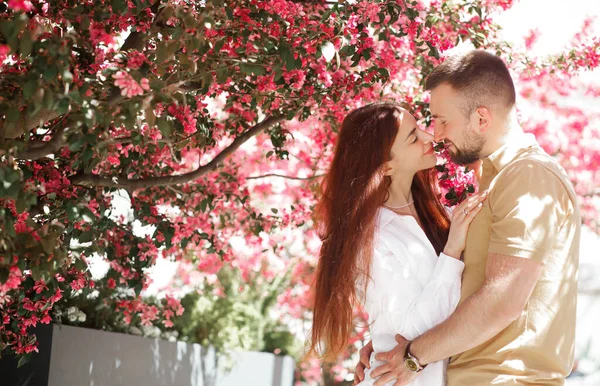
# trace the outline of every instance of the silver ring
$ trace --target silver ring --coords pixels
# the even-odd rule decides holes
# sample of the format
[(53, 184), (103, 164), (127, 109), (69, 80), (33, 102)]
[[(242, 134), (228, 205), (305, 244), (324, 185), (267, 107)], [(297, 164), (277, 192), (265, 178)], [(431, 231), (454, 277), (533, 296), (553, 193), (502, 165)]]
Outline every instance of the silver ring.
[(468, 215), (469, 211), (468, 211), (465, 209), (463, 209), (463, 213), (465, 216)]

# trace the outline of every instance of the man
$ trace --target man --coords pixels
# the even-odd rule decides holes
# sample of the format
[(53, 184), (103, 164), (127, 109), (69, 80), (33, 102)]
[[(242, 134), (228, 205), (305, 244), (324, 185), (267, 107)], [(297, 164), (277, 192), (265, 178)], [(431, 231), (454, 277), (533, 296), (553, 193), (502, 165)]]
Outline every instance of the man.
[[(420, 369), (428, 364), (451, 357), (447, 372), (447, 386), (530, 385), (562, 385), (573, 366), (580, 228), (581, 220), (575, 193), (565, 171), (539, 147), (533, 136), (525, 134), (516, 119), (515, 88), (507, 67), (501, 59), (485, 51), (472, 51), (464, 55), (449, 58), (432, 72), (426, 81), (426, 89), (431, 91), (430, 109), (435, 121), (435, 139), (447, 141), (453, 161), (464, 165), (483, 160), (480, 190), (490, 190), (484, 207), (471, 224), (463, 257), (465, 265), (460, 303), (455, 312), (445, 321), (411, 342), (397, 336), (398, 345), (390, 352), (377, 354), (375, 359), (389, 362), (373, 370), (371, 377), (380, 377), (374, 385), (382, 386), (391, 381), (396, 386), (408, 384), (418, 376)], [(361, 381), (372, 349), (370, 343), (361, 350), (361, 362), (357, 365), (356, 378)]]

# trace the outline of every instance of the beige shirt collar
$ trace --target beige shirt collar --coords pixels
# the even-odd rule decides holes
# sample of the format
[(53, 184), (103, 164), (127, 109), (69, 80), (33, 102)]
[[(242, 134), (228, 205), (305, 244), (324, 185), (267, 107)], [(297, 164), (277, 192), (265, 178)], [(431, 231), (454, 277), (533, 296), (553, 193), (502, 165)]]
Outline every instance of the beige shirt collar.
[(490, 155), (487, 157), (497, 172), (499, 172), (525, 150), (533, 146), (537, 146), (537, 142), (535, 136), (532, 134), (524, 134), (515, 138), (514, 138), (509, 142), (502, 146)]

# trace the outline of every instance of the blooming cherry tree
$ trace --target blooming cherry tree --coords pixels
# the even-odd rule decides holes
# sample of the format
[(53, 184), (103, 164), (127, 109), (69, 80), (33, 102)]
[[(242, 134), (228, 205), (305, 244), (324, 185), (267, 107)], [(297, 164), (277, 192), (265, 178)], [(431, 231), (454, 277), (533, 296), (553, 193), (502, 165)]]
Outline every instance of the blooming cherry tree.
[[(561, 106), (556, 99), (578, 89), (572, 75), (584, 69), (598, 67), (599, 42), (583, 32), (564, 55), (540, 60), (518, 53), (498, 39), (492, 13), (509, 7), (512, 1), (358, 1), (354, 2), (240, 1), (121, 0), (85, 2), (32, 0), (0, 2), (0, 215), (0, 351), (25, 357), (37, 348), (28, 328), (52, 320), (91, 296), (101, 300), (98, 313), (111, 316), (112, 323), (171, 326), (174, 315), (184, 312), (174, 296), (150, 303), (140, 295), (151, 284), (147, 273), (159, 257), (182, 262), (178, 277), (188, 284), (197, 276), (213, 281), (223, 265), (231, 265), (247, 273), (262, 271), (267, 281), (285, 270), (293, 269), (291, 287), (278, 296), (282, 319), (303, 321), (310, 307), (309, 289), (319, 242), (311, 226), (311, 212), (317, 196), (319, 178), (327, 169), (341, 120), (349, 110), (372, 101), (393, 100), (406, 103), (425, 127), (430, 124), (426, 97), (420, 88), (424, 78), (452, 46), (464, 41), (499, 53), (518, 75), (526, 129), (535, 133), (544, 147), (559, 158), (576, 183), (588, 224), (596, 224), (598, 173), (597, 117), (580, 108)], [(440, 163), (442, 197), (451, 206), (473, 190), (471, 173), (453, 165)], [(129, 218), (114, 216), (115, 194), (126, 195), (133, 213)], [(93, 278), (87, 265), (100, 258), (109, 268), (103, 277)], [(314, 362), (300, 365), (309, 374), (317, 375)], [(366, 329), (358, 328), (354, 342), (360, 342)], [(148, 235), (135, 231), (141, 226), (151, 230)], [(109, 327), (96, 317), (95, 327)], [(366, 316), (357, 310), (357, 321)]]

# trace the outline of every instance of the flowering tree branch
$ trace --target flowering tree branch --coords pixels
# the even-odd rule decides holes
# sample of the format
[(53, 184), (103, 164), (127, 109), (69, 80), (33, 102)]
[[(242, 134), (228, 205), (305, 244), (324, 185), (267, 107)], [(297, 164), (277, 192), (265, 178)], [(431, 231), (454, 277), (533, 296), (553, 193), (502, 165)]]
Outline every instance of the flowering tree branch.
[[(55, 153), (66, 144), (66, 126), (60, 126), (50, 141), (34, 141), (30, 143), (27, 149), (16, 154), (16, 159), (31, 160), (42, 158)], [(56, 124), (58, 127), (68, 115), (67, 112)]]
[[(4, 131), (3, 138), (14, 139), (19, 137), (24, 133), (32, 130), (42, 125), (46, 122), (53, 120), (61, 116), (56, 110), (48, 109), (41, 109), (37, 114), (32, 117), (28, 117), (24, 119), (22, 124), (17, 127), (21, 128), (7, 132), (4, 129), (2, 121), (0, 119), (0, 132)], [(137, 50), (143, 49), (146, 41), (145, 34), (137, 31), (132, 31), (121, 46), (119, 51), (124, 51), (132, 49)], [(18, 158), (27, 159), (36, 159), (44, 157), (52, 153), (61, 148), (64, 143), (64, 138), (62, 142), (58, 139), (52, 143), (53, 151), (47, 152), (41, 148), (36, 150), (32, 149), (22, 153)], [(119, 88), (114, 88), (108, 96), (108, 101), (109, 105), (114, 105), (124, 99), (120, 94)], [(159, 6), (162, 1), (156, 1), (150, 8), (155, 15), (154, 21), (158, 20), (160, 12)], [(48, 145), (46, 148), (51, 149)]]
[(285, 117), (277, 116), (273, 116), (265, 119), (237, 137), (228, 147), (223, 150), (208, 163), (191, 172), (182, 175), (170, 176), (162, 176), (139, 179), (123, 179), (116, 177), (111, 178), (89, 174), (77, 174), (71, 178), (71, 183), (76, 185), (93, 186), (114, 187), (128, 189), (148, 188), (154, 186), (163, 186), (187, 183), (195, 180), (207, 173), (215, 170), (222, 161), (234, 152), (244, 143), (251, 138), (270, 127), (283, 121)]

